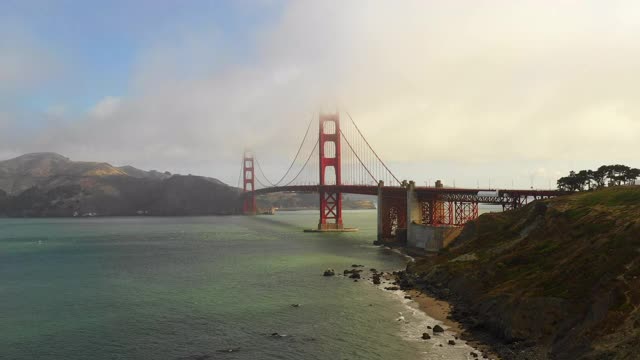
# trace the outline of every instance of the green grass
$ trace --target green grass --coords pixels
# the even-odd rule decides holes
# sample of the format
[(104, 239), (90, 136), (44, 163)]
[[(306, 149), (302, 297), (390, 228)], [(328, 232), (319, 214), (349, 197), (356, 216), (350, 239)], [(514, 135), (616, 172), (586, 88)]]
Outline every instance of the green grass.
[(609, 188), (584, 194), (581, 195), (578, 200), (578, 204), (582, 206), (594, 206), (598, 205), (609, 206), (617, 206), (640, 205), (640, 186), (631, 186), (627, 187), (617, 187)]

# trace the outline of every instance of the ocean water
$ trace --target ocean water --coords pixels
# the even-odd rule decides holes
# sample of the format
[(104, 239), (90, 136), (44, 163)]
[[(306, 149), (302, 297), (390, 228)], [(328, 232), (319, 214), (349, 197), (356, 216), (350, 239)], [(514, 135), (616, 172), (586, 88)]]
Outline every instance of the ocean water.
[(418, 339), (427, 326), (438, 323), (415, 309), (415, 305), (398, 294), (382, 290), (365, 281), (354, 282), (344, 277), (322, 277), (323, 269), (333, 268), (340, 273), (355, 263), (387, 271), (403, 268), (408, 260), (394, 252), (370, 245), (375, 238), (375, 211), (346, 211), (344, 217), (347, 225), (361, 228), (360, 232), (336, 234), (303, 233), (301, 229), (315, 226), (318, 213), (310, 212), (282, 212), (274, 216), (243, 217), (109, 218), (57, 219), (0, 219), (0, 359), (84, 359), (467, 359), (471, 349), (464, 345), (448, 346), (444, 338), (425, 341)]

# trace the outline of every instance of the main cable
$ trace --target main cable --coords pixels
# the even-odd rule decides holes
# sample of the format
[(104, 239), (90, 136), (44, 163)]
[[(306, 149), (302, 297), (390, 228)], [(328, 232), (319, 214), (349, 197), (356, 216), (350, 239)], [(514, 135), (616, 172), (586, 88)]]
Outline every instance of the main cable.
[(314, 146), (314, 147), (310, 153), (304, 164), (294, 178), (288, 183), (283, 186), (288, 186), (295, 181), (305, 168), (309, 161), (313, 155), (319, 143), (319, 139), (317, 140)]
[(308, 135), (315, 116), (315, 113), (313, 113), (306, 130), (305, 134), (301, 143), (292, 162), (287, 170), (280, 180), (279, 180), (273, 185), (275, 186), (279, 185), (286, 177), (289, 173), (294, 165), (300, 153)]
[(371, 146), (366, 139), (351, 116), (349, 112), (346, 112), (351, 121), (355, 128), (362, 138), (366, 144), (380, 163), (382, 164), (387, 171), (395, 180), (398, 184), (402, 184), (401, 183), (395, 175), (386, 165)]
[(275, 184), (269, 180), (269, 178), (265, 175), (257, 158), (257, 157), (254, 156), (254, 162), (256, 163), (257, 167), (257, 168), (263, 177), (266, 181), (268, 183), (273, 187), (274, 186), (276, 186), (276, 184)]
[[(362, 161), (358, 155), (354, 152), (355, 155), (358, 160), (362, 165), (364, 168), (374, 181), (378, 181), (376, 179), (366, 166)], [(341, 134), (343, 138), (346, 142), (350, 149), (353, 151), (353, 149), (350, 143), (342, 131), (343, 130), (340, 130), (340, 134)]]

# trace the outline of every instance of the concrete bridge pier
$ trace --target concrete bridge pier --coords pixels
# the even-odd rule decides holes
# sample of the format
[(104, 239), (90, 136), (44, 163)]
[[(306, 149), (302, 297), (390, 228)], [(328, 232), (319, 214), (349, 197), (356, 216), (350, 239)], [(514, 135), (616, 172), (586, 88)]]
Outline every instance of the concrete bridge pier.
[(378, 243), (403, 241), (405, 237), (401, 236), (406, 228), (406, 197), (404, 188), (390, 187), (385, 187), (383, 181), (378, 182), (377, 217), (377, 241)]
[(383, 210), (382, 212), (383, 204), (383, 193), (384, 181), (380, 180), (378, 184), (377, 197), (377, 242), (382, 244), (383, 240)]
[[(440, 203), (436, 197), (425, 199), (421, 199), (418, 195), (415, 189), (415, 181), (410, 181), (408, 185), (406, 194), (407, 196), (407, 246), (415, 248), (423, 249), (427, 251), (438, 251), (444, 247), (444, 240), (447, 235), (453, 228), (449, 226), (441, 226), (435, 225), (434, 217), (436, 216), (436, 209), (440, 207)], [(431, 225), (425, 224), (424, 221), (428, 216)], [(427, 214), (422, 213), (427, 209), (433, 209)], [(423, 206), (423, 202), (427, 202), (427, 206)]]
[(423, 223), (422, 222), (422, 209), (415, 190), (415, 182), (411, 180), (408, 184), (406, 193), (407, 199), (407, 243), (415, 242), (417, 236), (416, 231), (417, 233), (416, 227), (412, 225)]

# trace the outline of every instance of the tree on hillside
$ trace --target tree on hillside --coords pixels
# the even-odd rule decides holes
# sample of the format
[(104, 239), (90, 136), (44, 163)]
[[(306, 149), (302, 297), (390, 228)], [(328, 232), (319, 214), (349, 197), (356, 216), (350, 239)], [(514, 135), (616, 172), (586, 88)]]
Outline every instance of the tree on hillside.
[(639, 177), (640, 177), (640, 169), (636, 168), (630, 168), (627, 172), (627, 181), (626, 179), (627, 184), (634, 184), (636, 179)]
[(584, 187), (584, 180), (573, 171), (572, 170), (568, 176), (558, 179), (557, 183), (560, 190), (567, 191), (582, 191)]
[(615, 165), (602, 165), (596, 170), (580, 170), (579, 172), (571, 171), (569, 175), (561, 178), (557, 180), (558, 189), (566, 191), (580, 191), (591, 190), (595, 188), (602, 188), (606, 185), (611, 186), (617, 186), (625, 184), (634, 184), (636, 179), (640, 176), (640, 169), (634, 168), (624, 165), (617, 164)]
[(590, 177), (591, 175), (591, 179), (595, 184), (597, 189), (598, 188), (602, 188), (606, 185), (607, 170), (605, 165), (602, 166), (601, 166), (596, 170), (591, 172)]
[(629, 167), (624, 165), (617, 164), (613, 165), (607, 166), (607, 176), (610, 182), (610, 186), (621, 185), (622, 183), (626, 183), (628, 173), (630, 169)]

